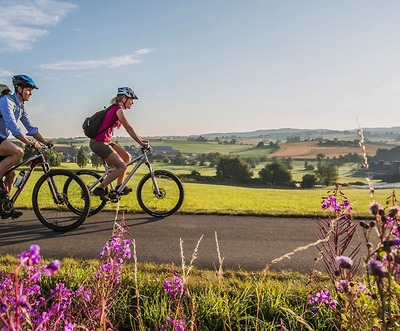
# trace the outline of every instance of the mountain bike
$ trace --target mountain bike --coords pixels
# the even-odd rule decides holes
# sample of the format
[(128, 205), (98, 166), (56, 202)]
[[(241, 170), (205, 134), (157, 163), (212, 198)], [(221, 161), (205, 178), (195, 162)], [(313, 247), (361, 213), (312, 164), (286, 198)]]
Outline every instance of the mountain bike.
[[(184, 191), (183, 186), (179, 178), (171, 172), (163, 170), (153, 170), (149, 160), (148, 155), (152, 151), (141, 148), (141, 154), (133, 159), (126, 165), (129, 166), (136, 163), (135, 166), (118, 189), (114, 188), (113, 184), (110, 184), (110, 188), (105, 188), (111, 202), (115, 203), (118, 202), (123, 194), (123, 190), (141, 165), (144, 164), (148, 167), (149, 171), (140, 181), (137, 188), (137, 199), (140, 206), (145, 212), (154, 217), (166, 217), (171, 215), (177, 211), (182, 205), (184, 198)], [(96, 188), (113, 169), (105, 163), (106, 171), (101, 175), (91, 170), (80, 170), (75, 173), (87, 184), (90, 193), (91, 192)], [(106, 201), (102, 201), (98, 196), (95, 196), (91, 193), (91, 208), (88, 216), (96, 214), (104, 208)]]
[(25, 186), (34, 169), (40, 164), (44, 174), (39, 178), (34, 187), (32, 195), (32, 205), (35, 213), (41, 223), (45, 226), (57, 232), (64, 232), (72, 230), (80, 226), (85, 220), (90, 210), (90, 197), (86, 186), (82, 180), (75, 174), (71, 171), (59, 169), (52, 170), (46, 161), (43, 153), (46, 148), (52, 149), (52, 146), (42, 146), (36, 150), (36, 154), (26, 160), (19, 163), (7, 171), (3, 177), (15, 170), (29, 164), (30, 166), (27, 173), (22, 169), (14, 183), (16, 190), (10, 199), (6, 191), (2, 191), (2, 196), (0, 200), (0, 211), (3, 216), (9, 216), (13, 217), (14, 209), (14, 204)]

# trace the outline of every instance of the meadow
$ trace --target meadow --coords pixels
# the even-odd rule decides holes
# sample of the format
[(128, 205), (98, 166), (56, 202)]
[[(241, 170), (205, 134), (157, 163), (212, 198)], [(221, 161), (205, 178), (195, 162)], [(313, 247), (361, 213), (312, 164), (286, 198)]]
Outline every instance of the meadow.
[[(175, 277), (183, 278), (183, 272), (181, 267), (170, 265), (138, 264), (126, 263), (120, 276), (119, 286), (106, 284), (115, 291), (112, 308), (106, 311), (114, 330), (253, 330), (277, 330), (281, 324), (290, 330), (300, 330), (305, 325), (314, 330), (334, 330), (333, 311), (327, 311), (321, 314), (313, 314), (311, 305), (307, 304), (309, 293), (316, 291), (318, 287), (313, 283), (309, 283), (309, 276), (289, 271), (276, 272), (270, 271), (266, 273), (226, 270), (215, 271), (192, 268), (185, 279), (184, 286), (185, 293), (178, 293), (175, 297), (165, 290), (165, 283)], [(81, 261), (70, 259), (60, 261), (61, 266), (55, 277), (44, 277), (37, 284), (41, 289), (42, 295), (46, 296), (59, 284), (64, 284), (73, 293), (78, 293), (83, 286), (88, 286), (88, 279), (101, 268), (102, 262), (98, 260)], [(20, 260), (11, 256), (0, 256), (0, 273), (11, 273)], [(185, 321), (186, 328), (173, 328), (167, 324), (168, 319), (173, 320)], [(329, 286), (328, 277), (316, 274), (315, 279), (319, 281), (319, 286)], [(71, 321), (71, 317), (85, 315), (75, 311), (73, 301), (70, 305), (68, 320)], [(106, 293), (103, 299), (109, 299), (112, 293)], [(91, 304), (86, 304), (84, 312), (89, 310)], [(47, 264), (51, 262), (44, 259), (40, 263)], [(95, 306), (101, 306), (101, 303), (95, 302)], [(175, 305), (179, 299), (180, 307)], [(64, 305), (71, 299), (65, 299)], [(93, 321), (100, 318), (93, 316)], [(180, 300), (179, 294), (184, 298)]]
[[(321, 202), (331, 188), (329, 187), (308, 189), (281, 189), (259, 188), (206, 184), (183, 182), (185, 193), (185, 200), (178, 213), (187, 214), (207, 214), (240, 215), (278, 216), (311, 217), (324, 216), (325, 213), (321, 210)], [(354, 217), (358, 218), (369, 217), (368, 207), (371, 200), (367, 189), (359, 189), (354, 186), (341, 188), (354, 207)], [(148, 171), (143, 165), (131, 181), (130, 186), (134, 188), (134, 192), (121, 198), (120, 208), (128, 212), (138, 213), (142, 212), (136, 198), (135, 189), (142, 176)], [(41, 170), (37, 169), (32, 174), (16, 203), (16, 208), (31, 208), (31, 197), (34, 185), (39, 177), (43, 174)], [(392, 189), (380, 189), (375, 192), (376, 199), (383, 203), (392, 193)], [(171, 166), (166, 167), (155, 163), (155, 169), (166, 169), (178, 173), (188, 173), (184, 169)], [(67, 163), (59, 168), (77, 170), (76, 164)], [(109, 203), (105, 206), (106, 211), (115, 209), (115, 204)], [(211, 168), (203, 167), (206, 172), (210, 170)], [(298, 177), (303, 173), (299, 170)], [(89, 165), (87, 169), (93, 169)]]
[[(322, 187), (310, 189), (279, 189), (244, 187), (233, 185), (220, 185), (184, 182), (185, 194), (184, 203), (179, 212), (184, 213), (220, 214), (274, 216), (312, 217), (323, 216), (320, 206), (322, 197), (326, 196), (329, 187)], [(151, 145), (167, 145), (179, 150), (183, 153), (218, 153), (238, 155), (242, 157), (259, 158), (267, 156), (271, 158), (271, 148), (255, 148), (259, 140), (254, 138), (238, 140), (236, 144), (219, 144), (213, 141), (195, 141), (184, 139), (153, 139)], [(352, 183), (359, 182), (366, 183), (366, 178), (352, 178), (351, 174), (358, 165), (354, 163), (346, 163), (339, 168), (339, 182), (347, 187), (342, 187), (354, 208), (354, 216), (358, 218), (368, 217), (369, 196), (366, 190), (359, 189)], [(300, 150), (304, 159), (293, 158), (291, 173), (294, 181), (300, 182), (305, 174), (313, 173), (313, 170), (304, 170), (305, 160), (317, 169), (317, 161), (307, 158), (311, 157), (315, 158), (320, 150), (309, 148), (317, 142), (303, 142), (299, 143), (281, 144), (281, 151), (291, 151)], [(154, 169), (161, 169), (168, 170), (178, 175), (187, 175), (196, 170), (202, 176), (215, 176), (217, 170), (213, 167), (196, 165), (176, 165), (159, 161), (153, 163)], [(17, 208), (30, 208), (32, 187), (41, 173), (39, 168), (33, 174), (17, 202)], [(121, 208), (129, 212), (141, 212), (134, 192), (121, 199)], [(142, 166), (129, 185), (135, 189), (140, 179), (147, 171), (146, 167)], [(392, 190), (385, 190), (377, 190), (376, 195), (380, 201), (385, 200)], [(343, 151), (343, 146), (336, 147), (330, 147), (329, 155), (339, 156)], [(60, 168), (74, 171), (79, 169), (76, 163), (63, 163)], [(258, 177), (258, 173), (268, 162), (260, 162), (252, 169), (254, 177)], [(124, 138), (115, 138), (123, 145), (132, 145), (131, 140)], [(87, 140), (83, 139), (73, 141), (80, 146), (87, 144)], [(114, 208), (114, 204), (108, 203), (105, 208), (110, 210)], [(89, 164), (85, 168), (92, 170), (96, 170)], [(380, 145), (374, 144), (374, 148)], [(103, 168), (99, 168), (100, 173)]]
[[(23, 325), (18, 329), (37, 330), (32, 325), (52, 325), (49, 330), (97, 329), (102, 330), (326, 330), (345, 330), (376, 329), (389, 330), (388, 325), (397, 325), (398, 308), (386, 308), (386, 292), (391, 296), (395, 293), (389, 280), (389, 290), (380, 283), (383, 273), (375, 273), (368, 268), (362, 270), (370, 273), (367, 279), (358, 276), (352, 267), (354, 262), (349, 257), (335, 256), (329, 264), (339, 264), (335, 273), (322, 274), (315, 272), (305, 275), (288, 271), (276, 272), (265, 269), (259, 272), (223, 270), (223, 257), (217, 270), (199, 270), (192, 266), (196, 255), (196, 249), (188, 266), (182, 254), (182, 266), (145, 264), (137, 264), (135, 246), (133, 246), (134, 263), (125, 260), (130, 258), (129, 242), (123, 241), (123, 226), (116, 225), (112, 238), (106, 245), (102, 253), (103, 259), (84, 261), (65, 259), (61, 261), (61, 265), (38, 258), (38, 248), (31, 246), (29, 252), (22, 253), (20, 259), (9, 256), (0, 256), (0, 284), (2, 300), (0, 326)], [(330, 205), (338, 217), (338, 207), (347, 213), (349, 201), (353, 209), (353, 216), (371, 222), (364, 227), (372, 229), (371, 196), (368, 189), (360, 189), (350, 183), (358, 180), (350, 176), (355, 164), (347, 164), (340, 168), (340, 180), (344, 185), (341, 189), (344, 195), (327, 187), (308, 189), (273, 189), (184, 182), (185, 200), (180, 213), (307, 217), (327, 219), (333, 215)], [(153, 164), (155, 169), (166, 169), (181, 175), (196, 170), (204, 176), (215, 176), (215, 168), (203, 166), (178, 166), (158, 162)], [(351, 231), (342, 231), (334, 221), (322, 233), (326, 239), (341, 246), (335, 253), (339, 256)], [(17, 202), (17, 208), (31, 208), (31, 197), (33, 186), (42, 172), (36, 169)], [(121, 198), (119, 208), (127, 212), (141, 212), (134, 194)], [(292, 174), (296, 181), (309, 171), (304, 170), (304, 160), (293, 160)], [(385, 200), (393, 194), (391, 189), (375, 190), (373, 198), (385, 205)], [(376, 304), (377, 293), (373, 283), (368, 285), (371, 293), (364, 295), (366, 284), (376, 277), (376, 286), (381, 293), (382, 305)], [(143, 166), (131, 184), (134, 188), (147, 170)], [(75, 163), (63, 163), (61, 169), (78, 170)], [(231, 153), (250, 153), (254, 148), (241, 145), (243, 149)], [(364, 313), (365, 318), (353, 322), (353, 315)], [(266, 163), (259, 163), (254, 170), (255, 176)], [(366, 259), (366, 263), (373, 263), (375, 256), (373, 252)], [(321, 258), (325, 261), (331, 249), (321, 252)], [(379, 233), (384, 233), (385, 223), (379, 222)], [(394, 232), (397, 228), (397, 217), (390, 225)], [(53, 277), (38, 277), (42, 270)], [(114, 211), (117, 205), (109, 203), (106, 208)], [(382, 247), (391, 243), (381, 236)], [(384, 316), (387, 311), (391, 314), (396, 315), (394, 319)], [(399, 259), (385, 259), (388, 264)], [(360, 301), (355, 305), (349, 305), (346, 300), (353, 302)], [(13, 290), (12, 281), (15, 288), (21, 288), (20, 292)], [(40, 262), (42, 266), (38, 268), (32, 266)], [(352, 289), (344, 289), (344, 284), (348, 284)], [(353, 289), (355, 283), (359, 284), (357, 291)], [(389, 265), (387, 270), (398, 270)], [(12, 303), (16, 303), (15, 309), (10, 308)], [(345, 223), (347, 216), (341, 216)], [(383, 210), (376, 217), (383, 215)], [(339, 238), (342, 233), (346, 238)]]

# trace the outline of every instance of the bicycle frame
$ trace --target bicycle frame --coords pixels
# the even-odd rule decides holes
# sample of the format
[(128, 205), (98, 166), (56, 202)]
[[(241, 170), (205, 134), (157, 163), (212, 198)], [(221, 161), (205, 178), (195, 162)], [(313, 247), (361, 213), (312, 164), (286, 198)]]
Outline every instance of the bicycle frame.
[[(142, 154), (137, 157), (133, 159), (128, 163), (127, 164), (128, 167), (133, 164), (137, 162), (137, 163), (130, 173), (125, 179), (121, 185), (116, 191), (120, 194), (126, 186), (127, 184), (142, 164), (146, 164), (146, 165), (149, 169), (156, 193), (161, 196), (161, 192), (160, 192), (154, 176), (154, 171), (148, 159), (147, 153), (146, 150), (142, 149)], [(101, 176), (94, 184), (89, 187), (89, 191), (90, 191), (110, 173), (114, 168), (107, 165), (106, 166), (106, 170)], [(111, 183), (110, 185), (112, 189), (113, 191), (114, 189), (113, 184)]]
[[(24, 181), (21, 183), (20, 187), (18, 187), (10, 200), (14, 204), (24, 187), (35, 168), (36, 168), (40, 163), (45, 174), (49, 172), (50, 168), (43, 155), (40, 151), (37, 154), (31, 157), (24, 161), (22, 161), (11, 168), (5, 173), (3, 177), (5, 176), (9, 173), (29, 163), (30, 163), (30, 168), (28, 173), (25, 177)], [(56, 186), (52, 185), (51, 185), (52, 188)], [(58, 196), (56, 193), (54, 196)]]

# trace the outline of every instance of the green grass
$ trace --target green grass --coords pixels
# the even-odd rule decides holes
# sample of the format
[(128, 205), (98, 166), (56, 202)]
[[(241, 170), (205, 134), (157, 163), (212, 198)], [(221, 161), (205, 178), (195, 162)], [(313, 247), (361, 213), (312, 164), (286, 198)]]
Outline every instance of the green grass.
[[(299, 330), (303, 326), (290, 314), (286, 314), (284, 308), (289, 309), (305, 320), (317, 330), (328, 330), (332, 328), (332, 323), (328, 317), (333, 315), (332, 311), (318, 314), (311, 313), (311, 307), (307, 304), (309, 292), (316, 293), (315, 285), (309, 283), (309, 276), (289, 271), (269, 271), (264, 279), (261, 272), (248, 272), (241, 270), (225, 270), (220, 278), (216, 271), (193, 268), (190, 272), (185, 290), (189, 292), (183, 306), (184, 314), (188, 317), (194, 308), (197, 324), (204, 330), (253, 330), (257, 322), (259, 330), (276, 330), (275, 326), (279, 323), (281, 318), (285, 323), (286, 327), (291, 330)], [(164, 279), (169, 278), (173, 267), (169, 265), (158, 265), (147, 263), (138, 265), (137, 279), (141, 310), (141, 323), (145, 330), (154, 330), (155, 326), (165, 324), (165, 318), (169, 316), (170, 296), (163, 291)], [(126, 264), (123, 270), (121, 284), (122, 288), (112, 310), (117, 312), (115, 319), (120, 324), (116, 330), (139, 330), (136, 289), (134, 278), (134, 265)], [(43, 293), (48, 293), (57, 283), (66, 282), (71, 290), (77, 290), (99, 266), (99, 261), (95, 260), (80, 261), (67, 258), (61, 261), (61, 268), (55, 277), (43, 277), (39, 284)], [(0, 272), (11, 273), (19, 262), (17, 258), (8, 255), (0, 257)], [(319, 276), (319, 286), (330, 286), (327, 276)], [(257, 320), (258, 292), (260, 296), (259, 313)], [(174, 270), (180, 275), (182, 271), (175, 266)], [(45, 259), (42, 263), (49, 263)]]
[[(216, 185), (192, 183), (184, 183), (185, 199), (179, 213), (208, 214), (278, 216), (297, 216), (308, 217), (325, 216), (324, 212), (321, 208), (321, 201), (330, 188), (300, 189), (274, 189), (241, 187), (224, 185)], [(354, 217), (369, 217), (368, 207), (371, 201), (369, 191), (365, 189), (357, 189), (353, 187), (343, 187), (342, 189), (354, 208)], [(141, 177), (147, 172), (146, 167), (141, 167), (128, 185), (134, 188), (134, 193), (122, 197), (119, 207), (129, 212), (142, 212), (136, 198), (135, 190)], [(31, 208), (32, 194), (33, 188), (37, 180), (43, 173), (39, 170), (35, 170), (21, 194), (16, 203), (16, 208)], [(391, 189), (375, 190), (375, 198), (383, 204), (388, 196), (392, 193)], [(154, 167), (158, 169), (167, 169), (179, 174), (184, 172), (184, 166), (180, 169), (175, 167)], [(62, 168), (73, 170), (77, 169), (75, 164), (64, 164)], [(116, 208), (114, 204), (108, 203), (105, 209), (110, 210)], [(203, 167), (207, 171), (216, 171), (211, 168)]]

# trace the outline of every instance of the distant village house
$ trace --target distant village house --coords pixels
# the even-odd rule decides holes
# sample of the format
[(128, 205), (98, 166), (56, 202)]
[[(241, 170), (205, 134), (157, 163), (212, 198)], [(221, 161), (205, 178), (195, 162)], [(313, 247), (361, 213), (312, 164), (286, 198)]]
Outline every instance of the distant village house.
[(152, 146), (152, 148), (154, 152), (154, 154), (163, 154), (169, 156), (176, 156), (178, 153), (179, 155), (179, 150), (173, 149), (172, 146)]

